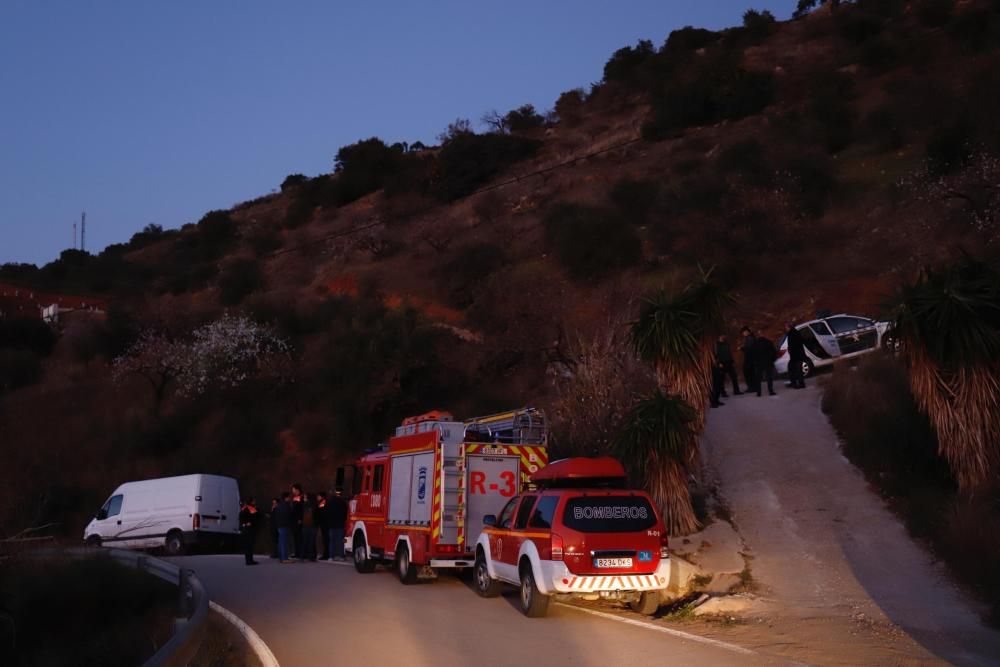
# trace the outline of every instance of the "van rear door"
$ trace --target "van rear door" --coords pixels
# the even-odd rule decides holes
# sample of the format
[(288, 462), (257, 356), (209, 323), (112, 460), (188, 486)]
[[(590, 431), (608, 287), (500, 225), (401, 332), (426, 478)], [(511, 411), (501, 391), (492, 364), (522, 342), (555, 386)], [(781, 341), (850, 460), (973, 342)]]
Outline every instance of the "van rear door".
[(217, 532), (222, 531), (223, 499), (221, 480), (210, 476), (202, 476), (198, 494), (201, 499), (199, 503), (200, 527), (202, 531)]

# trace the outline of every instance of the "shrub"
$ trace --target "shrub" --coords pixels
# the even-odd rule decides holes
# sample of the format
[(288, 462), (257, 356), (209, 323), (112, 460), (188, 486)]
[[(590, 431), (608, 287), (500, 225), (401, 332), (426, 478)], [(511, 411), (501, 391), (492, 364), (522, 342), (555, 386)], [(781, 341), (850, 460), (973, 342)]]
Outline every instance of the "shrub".
[(220, 273), (218, 280), (220, 291), (220, 301), (223, 305), (230, 306), (239, 304), (244, 297), (262, 288), (264, 283), (258, 261), (250, 258), (237, 258), (225, 264)]
[(776, 27), (776, 19), (769, 10), (759, 11), (752, 9), (748, 9), (743, 15), (743, 26), (745, 30), (746, 38), (753, 44), (758, 44), (763, 41), (775, 31)]
[(878, 108), (869, 113), (864, 120), (864, 124), (872, 140), (879, 149), (885, 151), (897, 150), (903, 146), (905, 142), (903, 131), (902, 122), (895, 110), (894, 106), (886, 105)]
[(433, 185), (434, 195), (446, 201), (451, 201), (468, 195), (503, 169), (534, 154), (542, 146), (540, 141), (522, 137), (498, 134), (485, 134), (459, 133), (443, 145), (438, 156), (437, 169), (437, 179)]
[(309, 179), (305, 175), (298, 173), (294, 174), (291, 174), (286, 177), (281, 184), (280, 188), (283, 193), (307, 183)]
[(626, 178), (619, 179), (610, 192), (610, 199), (624, 220), (634, 225), (642, 225), (646, 223), (659, 195), (659, 183), (652, 180)]
[(29, 350), (19, 349), (0, 348), (0, 395), (34, 384), (42, 378), (42, 367), (39, 357)]
[(344, 204), (354, 201), (383, 187), (387, 177), (397, 169), (402, 159), (403, 154), (401, 148), (388, 147), (379, 137), (372, 138), (339, 148), (335, 160), (335, 196), (338, 204)]
[(477, 242), (460, 247), (455, 256), (443, 266), (439, 279), (450, 293), (452, 302), (461, 307), (466, 307), (474, 300), (487, 280), (509, 262), (503, 249), (491, 243)]
[(972, 152), (972, 130), (968, 121), (964, 119), (960, 119), (939, 127), (929, 136), (926, 145), (926, 156), (930, 172), (935, 175), (942, 175), (956, 171), (969, 162)]
[(608, 273), (635, 265), (641, 258), (641, 244), (632, 227), (617, 214), (605, 209), (574, 204), (560, 204), (547, 211), (543, 221), (548, 239), (560, 261), (573, 279), (580, 281), (598, 280)]
[(920, 0), (916, 3), (915, 12), (920, 23), (926, 27), (940, 27), (946, 25), (951, 19), (955, 11), (955, 0)]
[(544, 126), (545, 120), (535, 109), (532, 104), (525, 104), (518, 108), (510, 111), (504, 118), (507, 130), (514, 133), (521, 132), (526, 132), (540, 128)]
[(697, 51), (710, 45), (720, 39), (720, 33), (705, 29), (686, 26), (671, 32), (660, 51), (661, 55), (671, 59), (685, 59), (690, 57)]
[(760, 185), (765, 185), (771, 182), (773, 169), (768, 162), (763, 145), (755, 139), (748, 139), (734, 143), (722, 149), (717, 160), (718, 167), (723, 173), (736, 174), (748, 182)]
[(236, 226), (232, 219), (229, 211), (223, 210), (213, 210), (204, 215), (197, 224), (200, 243), (208, 255), (213, 257), (218, 255), (236, 236)]
[(54, 347), (56, 340), (56, 336), (51, 327), (42, 320), (34, 318), (12, 318), (8, 319), (0, 319), (0, 348), (5, 348), (19, 350), (26, 350), (40, 356), (48, 356)]
[(803, 156), (790, 161), (785, 173), (787, 189), (801, 213), (808, 217), (817, 218), (821, 217), (837, 184), (829, 158), (822, 156)]
[(820, 126), (826, 149), (831, 153), (837, 153), (851, 143), (853, 136), (856, 115), (850, 102), (856, 95), (853, 78), (837, 72), (816, 77), (810, 89), (809, 106), (810, 118)]
[(650, 66), (656, 52), (650, 40), (640, 40), (635, 47), (624, 47), (616, 51), (607, 62), (604, 67), (603, 78), (604, 82), (618, 84), (631, 88), (642, 88), (648, 83), (651, 72)]
[(851, 44), (859, 45), (880, 35), (883, 29), (882, 21), (877, 17), (861, 11), (847, 11), (839, 14), (837, 18), (837, 28), (841, 37)]
[(562, 93), (556, 101), (554, 109), (560, 121), (565, 123), (571, 126), (577, 124), (582, 118), (584, 105), (586, 101), (586, 93), (582, 89), (578, 88)]

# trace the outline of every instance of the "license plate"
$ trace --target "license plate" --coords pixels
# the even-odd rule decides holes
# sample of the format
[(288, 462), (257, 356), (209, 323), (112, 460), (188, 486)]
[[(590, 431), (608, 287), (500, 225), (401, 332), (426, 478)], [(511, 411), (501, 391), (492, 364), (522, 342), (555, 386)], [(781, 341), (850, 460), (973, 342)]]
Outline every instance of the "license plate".
[(594, 564), (596, 568), (631, 568), (633, 565), (633, 558), (594, 558)]

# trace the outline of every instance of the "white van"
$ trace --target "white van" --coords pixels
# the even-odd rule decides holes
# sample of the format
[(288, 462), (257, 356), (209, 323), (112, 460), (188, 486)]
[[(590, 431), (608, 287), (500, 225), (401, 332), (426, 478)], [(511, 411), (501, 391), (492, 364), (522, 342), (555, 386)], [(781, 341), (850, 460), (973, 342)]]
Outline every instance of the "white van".
[(229, 477), (205, 474), (188, 475), (124, 483), (116, 489), (85, 529), (84, 540), (87, 545), (129, 548), (163, 548), (170, 555), (182, 554), (186, 547), (201, 543), (222, 548), (235, 542), (239, 534), (240, 499), (237, 481)]

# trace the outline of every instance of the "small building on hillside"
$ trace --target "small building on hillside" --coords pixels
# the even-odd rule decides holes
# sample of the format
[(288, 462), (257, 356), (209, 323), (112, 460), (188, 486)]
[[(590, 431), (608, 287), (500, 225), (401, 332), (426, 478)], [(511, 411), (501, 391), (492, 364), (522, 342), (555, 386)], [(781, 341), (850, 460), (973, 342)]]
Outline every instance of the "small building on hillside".
[(71, 312), (82, 311), (97, 314), (104, 314), (107, 310), (107, 302), (103, 299), (91, 297), (42, 292), (16, 285), (0, 283), (0, 318), (23, 318), (42, 319), (50, 323), (57, 323), (61, 315)]

